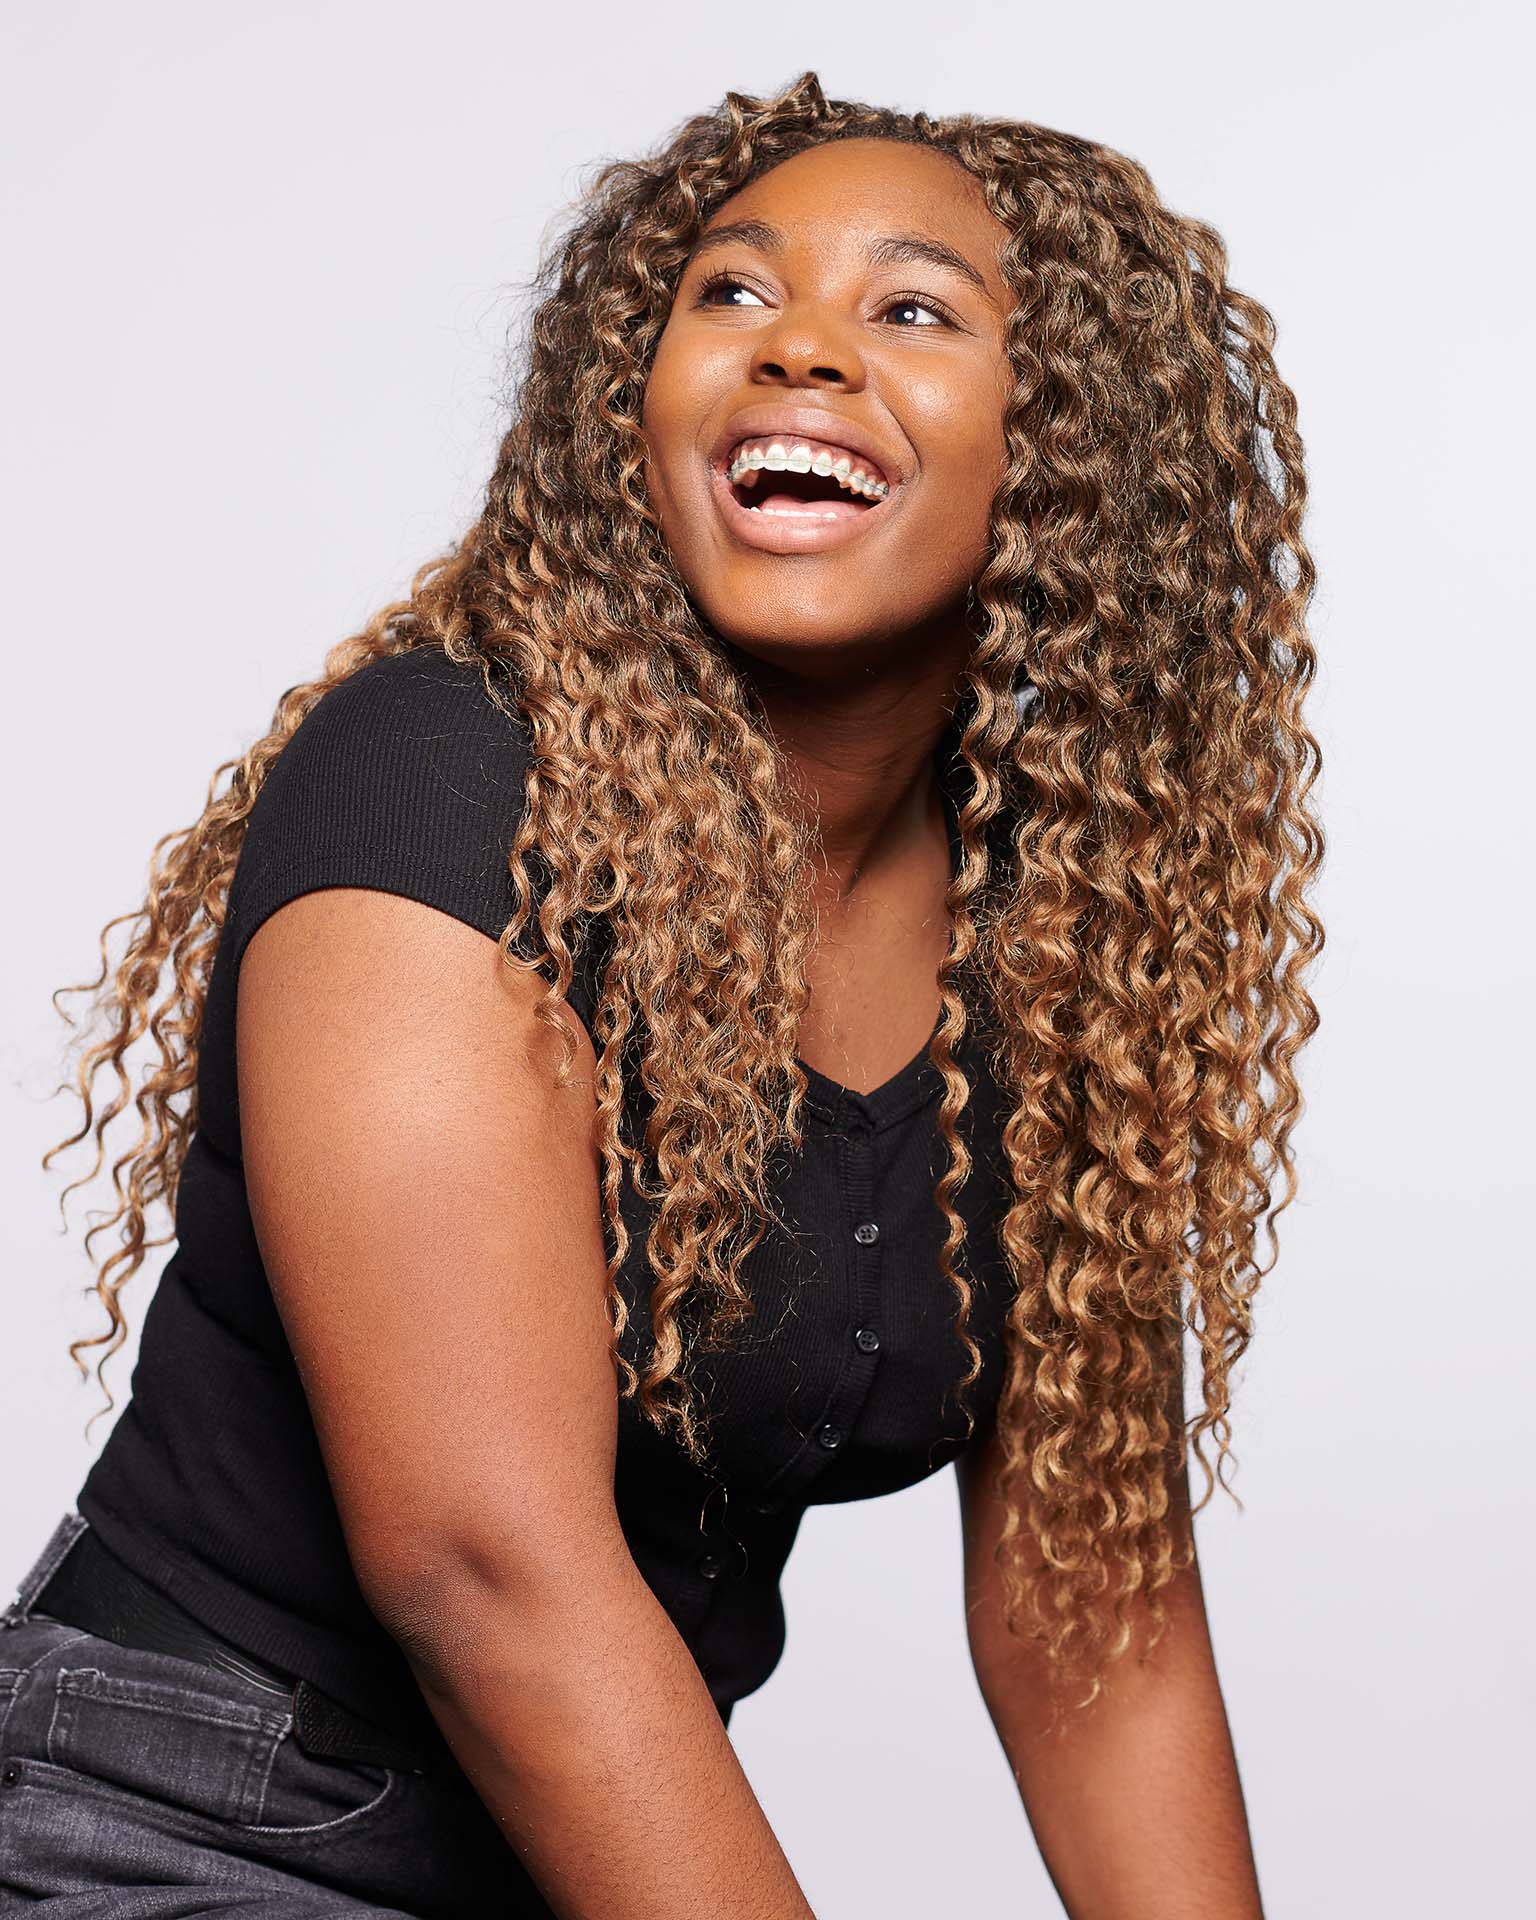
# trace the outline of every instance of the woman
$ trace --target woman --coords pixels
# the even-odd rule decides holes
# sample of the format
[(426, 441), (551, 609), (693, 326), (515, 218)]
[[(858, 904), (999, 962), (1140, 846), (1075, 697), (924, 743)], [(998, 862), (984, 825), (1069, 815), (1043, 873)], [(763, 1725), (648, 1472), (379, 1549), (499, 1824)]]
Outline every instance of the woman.
[[(889, 1492), (955, 1460), (963, 1504), (968, 1635), (978, 1679), (1064, 1907), (1074, 1916), (1257, 1915), (1260, 1902), (1194, 1558), (1186, 1459), (1227, 1460), (1230, 1369), (1248, 1342), (1258, 1224), (1290, 1197), (1295, 1053), (1316, 1024), (1300, 975), (1322, 938), (1304, 899), (1322, 844), (1305, 805), (1317, 753), (1298, 711), (1311, 672), (1301, 450), (1265, 311), (1227, 285), (1218, 237), (1163, 208), (1137, 165), (1098, 145), (1030, 125), (905, 115), (827, 99), (810, 73), (775, 100), (730, 95), (646, 162), (606, 168), (563, 244), (483, 513), (459, 546), (296, 689), (192, 830), (167, 848), (104, 997), (112, 1027), (81, 1061), (82, 1139), (125, 1104), (91, 1108), (92, 1079), (148, 1029), (160, 1047), (99, 1288), (120, 1344), (119, 1288), (143, 1258), (150, 1203), (174, 1200), (178, 1243), (148, 1310), (130, 1404), (6, 1617), (3, 1884), (72, 1913), (312, 1912), (805, 1915), (809, 1908), (733, 1754), (725, 1722), (783, 1649), (778, 1579), (806, 1505)], [(1187, 1326), (1202, 1363), (1197, 1410), (1186, 1417), (1180, 1353)]]

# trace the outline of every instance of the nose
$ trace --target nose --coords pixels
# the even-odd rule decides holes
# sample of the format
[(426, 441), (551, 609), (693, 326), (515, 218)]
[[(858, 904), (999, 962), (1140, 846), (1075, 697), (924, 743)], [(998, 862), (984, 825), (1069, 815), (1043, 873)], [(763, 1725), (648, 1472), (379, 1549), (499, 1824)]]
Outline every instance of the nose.
[(864, 362), (846, 331), (825, 314), (819, 315), (804, 306), (782, 309), (777, 321), (759, 341), (752, 355), (751, 377), (755, 384), (826, 387), (841, 391), (856, 391), (865, 384)]

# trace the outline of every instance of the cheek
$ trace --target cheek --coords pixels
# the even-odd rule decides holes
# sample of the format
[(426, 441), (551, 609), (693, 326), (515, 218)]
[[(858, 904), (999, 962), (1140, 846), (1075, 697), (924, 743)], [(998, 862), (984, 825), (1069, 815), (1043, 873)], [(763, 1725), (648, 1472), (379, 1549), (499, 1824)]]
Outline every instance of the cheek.
[(720, 392), (732, 383), (737, 373), (730, 341), (714, 341), (690, 327), (687, 320), (669, 323), (659, 339), (642, 400), (642, 424), (648, 434), (654, 430), (660, 441), (673, 441), (692, 435)]
[(986, 558), (991, 536), (992, 503), (1001, 477), (1001, 446), (972, 440), (941, 463), (935, 459), (925, 477), (931, 485), (926, 537), (915, 543), (917, 553), (925, 553), (926, 564), (951, 588), (974, 577)]
[(658, 346), (642, 399), (640, 423), (649, 465), (663, 483), (676, 462), (679, 441), (687, 415), (687, 387), (684, 378), (685, 366), (665, 332)]
[(924, 478), (932, 484), (931, 505), (936, 521), (944, 524), (950, 538), (972, 551), (986, 541), (991, 503), (1003, 478), (1005, 449), (1002, 416), (1009, 387), (1002, 378), (1006, 371), (990, 363), (969, 369), (970, 378), (908, 386), (912, 438), (926, 453)]

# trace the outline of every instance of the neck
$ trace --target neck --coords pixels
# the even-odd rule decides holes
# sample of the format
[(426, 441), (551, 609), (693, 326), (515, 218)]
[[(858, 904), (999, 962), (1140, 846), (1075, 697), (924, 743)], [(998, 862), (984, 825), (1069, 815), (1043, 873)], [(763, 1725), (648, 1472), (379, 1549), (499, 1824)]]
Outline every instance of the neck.
[(816, 821), (825, 878), (819, 890), (823, 907), (837, 907), (882, 865), (905, 854), (924, 837), (943, 830), (942, 805), (933, 766), (934, 752), (950, 720), (958, 668), (940, 657), (898, 679), (864, 675), (833, 687), (753, 660), (747, 663), (772, 733), (790, 765), (793, 784), (807, 812)]

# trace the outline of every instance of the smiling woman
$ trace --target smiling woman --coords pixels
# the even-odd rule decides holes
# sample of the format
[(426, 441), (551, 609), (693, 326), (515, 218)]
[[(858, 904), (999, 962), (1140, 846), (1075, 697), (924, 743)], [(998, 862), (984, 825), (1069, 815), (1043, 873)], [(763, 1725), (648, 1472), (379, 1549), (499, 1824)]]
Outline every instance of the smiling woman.
[[(707, 223), (685, 269), (646, 389), (643, 418), (649, 456), (648, 482), (669, 541), (718, 631), (729, 631), (731, 607), (785, 608), (787, 645), (809, 607), (805, 590), (827, 570), (788, 569), (752, 555), (838, 556), (821, 589), (835, 598), (840, 640), (852, 643), (846, 617), (856, 603), (879, 633), (916, 628), (930, 612), (945, 612), (980, 568), (992, 496), (1004, 473), (1003, 408), (1013, 381), (1003, 334), (1013, 300), (999, 266), (1008, 231), (988, 211), (978, 182), (945, 153), (892, 141), (858, 138), (807, 149), (737, 192), (726, 216)], [(769, 482), (798, 468), (804, 481)]]
[(517, 404), (475, 525), (278, 707), (192, 829), (164, 844), (123, 954), (93, 984), (109, 1028), (79, 1064), (84, 1139), (127, 1105), (131, 1044), (158, 1045), (98, 1287), (114, 1348), (155, 1202), (174, 1204), (177, 1241), (146, 1320), (131, 1402), (0, 1629), (6, 1831), (0, 1891), (32, 1901), (127, 1887), (138, 1920), (252, 1905), (276, 1913), (806, 1916), (810, 1909), (729, 1744), (730, 1710), (772, 1675), (786, 1640), (779, 1581), (806, 1508), (888, 1493), (954, 1463), (976, 1678), (1066, 1911), (1082, 1920), (1252, 1919), (1260, 1902), (1195, 1557), (1188, 1461), (1214, 1486), (1229, 1454), (1230, 1371), (1248, 1343), (1258, 1235), (1291, 1196), (1296, 1053), (1317, 1022), (1301, 977), (1323, 938), (1305, 897), (1322, 849), (1306, 800), (1318, 757), (1300, 710), (1311, 672), (1302, 454), (1266, 311), (1227, 283), (1219, 238), (1163, 206), (1139, 166), (1104, 146), (1030, 123), (901, 113), (827, 98), (810, 73), (774, 99), (731, 94), (647, 159), (604, 168), (549, 265)]

